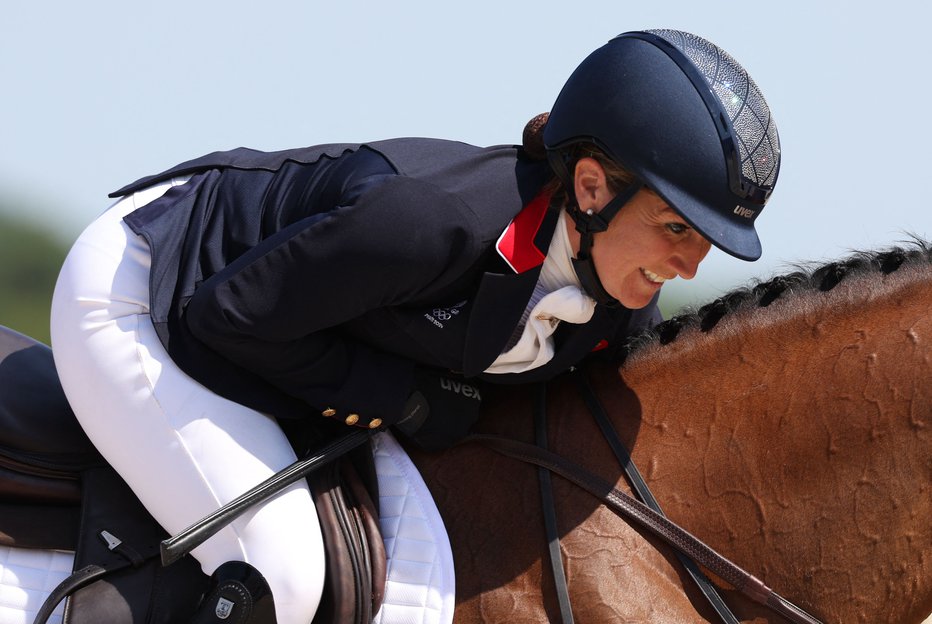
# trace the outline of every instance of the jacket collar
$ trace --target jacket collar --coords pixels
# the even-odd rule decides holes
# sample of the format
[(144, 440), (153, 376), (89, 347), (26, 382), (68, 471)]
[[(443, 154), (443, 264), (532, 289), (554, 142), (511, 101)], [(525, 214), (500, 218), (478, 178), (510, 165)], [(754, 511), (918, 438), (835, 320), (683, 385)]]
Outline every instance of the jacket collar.
[(540, 267), (545, 259), (555, 227), (555, 220), (559, 214), (558, 210), (550, 210), (550, 194), (542, 192), (516, 215), (498, 238), (495, 248), (498, 255), (512, 273), (520, 274)]
[(470, 376), (480, 373), (497, 357), (520, 320), (534, 289), (561, 212), (550, 208), (550, 196), (542, 193), (529, 203), (508, 225), (496, 243), (497, 254), (481, 280), (473, 299), (473, 308), (469, 318), (464, 354), (464, 373)]

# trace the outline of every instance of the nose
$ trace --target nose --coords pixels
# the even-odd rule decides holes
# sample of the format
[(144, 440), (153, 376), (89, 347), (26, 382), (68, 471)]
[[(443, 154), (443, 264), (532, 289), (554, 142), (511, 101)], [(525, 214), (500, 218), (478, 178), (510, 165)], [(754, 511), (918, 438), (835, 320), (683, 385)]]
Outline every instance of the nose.
[(673, 257), (674, 267), (680, 277), (687, 280), (693, 279), (697, 273), (699, 265), (709, 252), (711, 248), (711, 243), (699, 234), (694, 232), (694, 238)]

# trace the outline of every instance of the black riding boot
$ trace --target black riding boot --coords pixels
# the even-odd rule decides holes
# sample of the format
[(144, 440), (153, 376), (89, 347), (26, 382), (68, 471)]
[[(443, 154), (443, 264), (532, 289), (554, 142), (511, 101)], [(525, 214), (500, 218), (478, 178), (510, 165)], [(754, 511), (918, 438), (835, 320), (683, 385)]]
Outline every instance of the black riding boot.
[(273, 596), (266, 580), (255, 568), (245, 562), (229, 561), (220, 566), (211, 577), (210, 587), (193, 618), (191, 624), (276, 624)]

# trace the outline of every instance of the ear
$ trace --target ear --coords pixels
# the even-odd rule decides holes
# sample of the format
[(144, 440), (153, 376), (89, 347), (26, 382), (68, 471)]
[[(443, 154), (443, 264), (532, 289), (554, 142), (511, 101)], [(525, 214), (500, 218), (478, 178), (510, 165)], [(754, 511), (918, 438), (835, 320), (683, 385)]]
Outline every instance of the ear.
[(604, 170), (596, 159), (589, 157), (584, 157), (577, 162), (574, 173), (574, 190), (580, 210), (584, 212), (592, 211), (598, 213), (611, 198), (607, 184), (607, 178)]

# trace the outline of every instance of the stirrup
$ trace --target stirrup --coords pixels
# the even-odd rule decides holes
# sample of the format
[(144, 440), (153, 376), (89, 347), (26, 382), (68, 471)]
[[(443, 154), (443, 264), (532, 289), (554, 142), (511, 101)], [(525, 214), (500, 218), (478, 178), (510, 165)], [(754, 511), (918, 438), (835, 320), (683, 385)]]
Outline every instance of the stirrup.
[(211, 577), (210, 587), (192, 619), (191, 624), (276, 624), (276, 620), (273, 597), (269, 585), (259, 571), (247, 563), (236, 561), (230, 561), (221, 565)]

